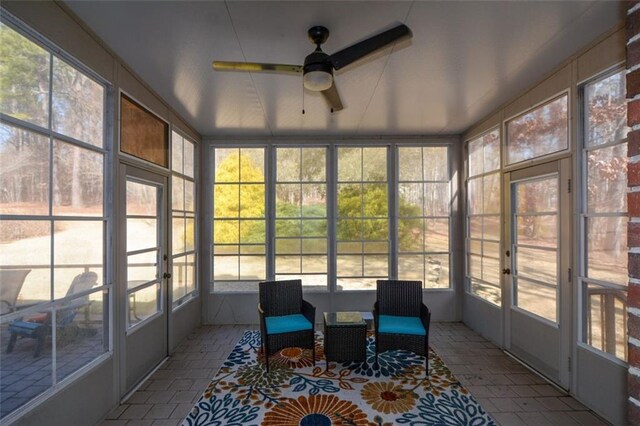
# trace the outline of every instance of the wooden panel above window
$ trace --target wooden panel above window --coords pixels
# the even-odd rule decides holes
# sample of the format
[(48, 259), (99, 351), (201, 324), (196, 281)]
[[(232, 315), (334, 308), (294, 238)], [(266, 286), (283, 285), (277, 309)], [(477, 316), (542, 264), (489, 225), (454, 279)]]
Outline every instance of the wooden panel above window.
[(169, 164), (169, 140), (168, 133), (169, 128), (168, 124), (143, 107), (138, 104), (124, 94), (121, 97), (121, 114), (120, 151), (163, 167), (168, 168)]

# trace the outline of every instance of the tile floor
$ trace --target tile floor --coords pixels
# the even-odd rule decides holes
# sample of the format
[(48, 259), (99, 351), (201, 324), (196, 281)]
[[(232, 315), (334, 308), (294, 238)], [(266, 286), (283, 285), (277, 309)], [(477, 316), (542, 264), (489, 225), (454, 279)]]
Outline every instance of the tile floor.
[[(573, 398), (561, 392), (505, 354), (499, 349), (461, 323), (433, 323), (430, 344), (458, 378), (469, 390), (491, 416), (502, 425), (563, 425), (603, 425), (607, 424)], [(172, 356), (122, 405), (113, 410), (101, 424), (105, 426), (120, 425), (178, 425), (188, 413), (222, 363), (246, 329), (255, 329), (255, 326), (235, 325), (231, 326), (202, 326), (183, 341)]]

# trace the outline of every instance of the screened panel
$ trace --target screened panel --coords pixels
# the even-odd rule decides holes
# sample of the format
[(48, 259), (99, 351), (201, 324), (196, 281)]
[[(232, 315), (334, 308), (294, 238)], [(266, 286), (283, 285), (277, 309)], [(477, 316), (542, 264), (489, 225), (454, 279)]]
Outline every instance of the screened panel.
[[(162, 298), (161, 275), (161, 249), (160, 245), (162, 210), (158, 202), (161, 197), (162, 188), (154, 184), (127, 179), (126, 187), (127, 213), (126, 221), (127, 287), (127, 329), (141, 323), (162, 310), (161, 303)], [(144, 205), (144, 200), (150, 200), (150, 205)]]
[(53, 214), (58, 215), (85, 216), (103, 216), (104, 154), (57, 140), (54, 140), (53, 151), (53, 173), (52, 177), (53, 193)]
[(583, 256), (580, 269), (582, 306), (585, 313), (582, 318), (582, 341), (590, 346), (627, 361), (627, 325), (626, 321), (628, 273), (627, 224), (627, 170), (628, 166), (627, 145), (627, 110), (625, 80), (625, 70), (620, 70), (595, 80), (584, 86), (583, 106), (584, 116), (583, 165), (583, 178), (585, 182), (583, 195), (581, 236)]
[(327, 290), (327, 220), (327, 188), (325, 171), (326, 157), (326, 148), (278, 148), (276, 150), (276, 178), (275, 259), (275, 274), (283, 279), (301, 279), (304, 287), (322, 290)]
[[(51, 252), (52, 222), (48, 220), (12, 220), (2, 219), (0, 223), (0, 283), (5, 292), (12, 287), (15, 294), (15, 309), (19, 310), (37, 303), (52, 301), (52, 290), (51, 281), (52, 273)], [(0, 303), (0, 310), (3, 314), (10, 313), (13, 309)], [(61, 229), (59, 224), (57, 230)]]
[[(266, 226), (265, 213), (266, 209), (265, 186), (265, 148), (214, 148), (214, 192), (213, 239), (214, 243), (213, 258), (213, 276), (214, 288), (218, 291), (237, 291), (256, 290), (258, 281), (266, 279)], [(234, 285), (233, 281), (246, 282), (238, 285)]]
[(196, 213), (195, 190), (196, 183), (194, 167), (195, 167), (194, 146), (192, 142), (173, 131), (171, 135), (171, 166), (172, 170), (171, 187), (172, 224), (171, 228), (173, 273), (171, 282), (173, 307), (177, 307), (194, 295), (197, 289), (194, 275), (195, 267)]
[(51, 54), (46, 50), (19, 33), (4, 23), (0, 23), (0, 72), (1, 80), (0, 89), (0, 112), (24, 121), (46, 128), (48, 127), (49, 115), (50, 69)]
[(86, 272), (94, 272), (97, 276), (92, 286), (84, 290), (102, 285), (104, 254), (104, 226), (102, 221), (98, 220), (93, 221), (54, 221), (54, 236), (53, 240), (54, 260), (54, 298), (61, 298), (70, 295), (72, 283), (77, 276)]
[(49, 139), (42, 135), (4, 123), (0, 123), (0, 169), (5, 172), (0, 174), (0, 186), (4, 194), (0, 199), (0, 214), (29, 215), (49, 215), (49, 173), (50, 169), (49, 148)]
[[(90, 77), (91, 72), (65, 55), (43, 38), (29, 38), (21, 34), (24, 24), (15, 22), (8, 13), (0, 24), (0, 113), (11, 120), (0, 120), (0, 231), (0, 331), (4, 345), (0, 363), (0, 424), (9, 415), (44, 393), (53, 394), (64, 387), (73, 373), (95, 362), (108, 353), (111, 339), (110, 287), (106, 281), (106, 230), (109, 217), (105, 207), (105, 183), (107, 152), (104, 127), (107, 86)], [(37, 339), (18, 339), (9, 344), (9, 324), (17, 325), (17, 318), (30, 325), (37, 335), (47, 336), (36, 346)]]
[(552, 101), (509, 121), (506, 123), (507, 137), (506, 152), (507, 164), (512, 164), (557, 152), (568, 150), (568, 95), (564, 95)]
[(98, 147), (103, 147), (105, 90), (104, 86), (96, 82), (68, 64), (55, 57), (53, 57), (52, 129), (59, 133)]
[(594, 217), (586, 218), (585, 232), (589, 237), (586, 243), (587, 256), (586, 261), (586, 277), (626, 286), (628, 282), (628, 269), (627, 236), (628, 218), (623, 216), (612, 217), (608, 216), (600, 217)]
[(607, 352), (621, 359), (626, 361), (628, 356), (627, 349), (627, 291), (594, 284), (586, 283), (583, 288), (586, 316), (586, 343), (602, 351)]
[(467, 250), (466, 261), (466, 273), (469, 292), (495, 305), (501, 306), (500, 242), (501, 228), (501, 185), (500, 160), (500, 130), (495, 129), (468, 142), (467, 147), (468, 156), (467, 161), (467, 196), (466, 239)]
[(437, 147), (398, 147), (398, 172), (399, 176), (398, 193), (398, 279), (415, 279), (423, 282), (424, 288), (449, 288), (450, 218), (450, 208), (451, 200), (449, 174), (449, 149), (445, 146)]
[[(388, 220), (387, 165), (387, 147), (337, 147), (338, 164), (337, 203), (337, 260), (337, 290), (362, 290), (375, 288), (375, 280), (389, 277), (388, 252), (389, 230)], [(371, 245), (369, 243), (385, 243)]]
[[(514, 207), (512, 215), (512, 222), (514, 226), (513, 250), (514, 266), (512, 273), (513, 281), (514, 303), (517, 307), (555, 323), (557, 319), (557, 309), (559, 273), (559, 256), (558, 252), (559, 240), (559, 228), (545, 235), (545, 246), (529, 245), (522, 241), (531, 242), (535, 235), (542, 234), (540, 224), (546, 221), (557, 222), (559, 206), (558, 201), (558, 191), (559, 177), (556, 173), (546, 176), (517, 182), (512, 184), (512, 194)], [(527, 224), (524, 227), (518, 224)]]
[(93, 360), (109, 351), (109, 335), (105, 333), (106, 327), (104, 312), (109, 310), (109, 297), (107, 292), (97, 291), (88, 295), (72, 299), (63, 303), (55, 304), (55, 313), (58, 326), (56, 332), (56, 338), (55, 342), (57, 363), (56, 378), (58, 382), (87, 365)]
[(128, 314), (128, 324), (130, 328), (140, 323), (158, 313), (161, 311), (161, 288), (159, 283), (157, 283), (129, 293)]
[(617, 72), (611, 75), (593, 82), (585, 87), (586, 133), (585, 146), (592, 147), (616, 141), (625, 139), (629, 130), (627, 124), (627, 106), (625, 80), (625, 72)]

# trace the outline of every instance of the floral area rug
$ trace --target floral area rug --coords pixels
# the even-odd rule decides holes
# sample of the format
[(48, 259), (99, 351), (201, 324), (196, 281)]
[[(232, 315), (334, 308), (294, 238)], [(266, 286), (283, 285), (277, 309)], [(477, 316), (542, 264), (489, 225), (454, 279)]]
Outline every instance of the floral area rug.
[(375, 364), (374, 336), (368, 336), (367, 362), (330, 363), (327, 370), (324, 360), (322, 334), (316, 333), (316, 366), (312, 364), (311, 351), (298, 348), (286, 348), (270, 357), (270, 373), (266, 374), (259, 331), (246, 331), (206, 390), (182, 424), (184, 426), (216, 425), (321, 426), (356, 425), (389, 426), (401, 424), (414, 425), (465, 425), (480, 426), (496, 424), (454, 376), (439, 357), (430, 349), (430, 378), (425, 378), (424, 357), (406, 351), (390, 351), (379, 355), (379, 363)]

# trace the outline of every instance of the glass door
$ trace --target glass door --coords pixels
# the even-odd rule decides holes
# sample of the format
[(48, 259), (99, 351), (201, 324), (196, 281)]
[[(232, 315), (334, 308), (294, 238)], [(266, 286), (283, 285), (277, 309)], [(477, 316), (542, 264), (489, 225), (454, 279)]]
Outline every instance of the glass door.
[(166, 240), (165, 198), (166, 190), (165, 177), (124, 165), (124, 172), (121, 177), (124, 215), (126, 219), (124, 226), (124, 247), (121, 253), (121, 282), (125, 284), (124, 334), (124, 372), (122, 396), (128, 392), (168, 355), (168, 343), (167, 282), (171, 276), (167, 269)]
[(507, 173), (505, 188), (509, 188), (508, 245), (505, 254), (505, 268), (502, 273), (508, 276), (510, 299), (508, 314), (507, 340), (509, 350), (548, 377), (564, 387), (568, 387), (570, 332), (571, 317), (567, 315), (571, 308), (569, 257), (570, 246), (568, 236), (570, 230), (567, 224), (568, 217), (569, 191), (568, 177), (570, 173), (568, 159)]

